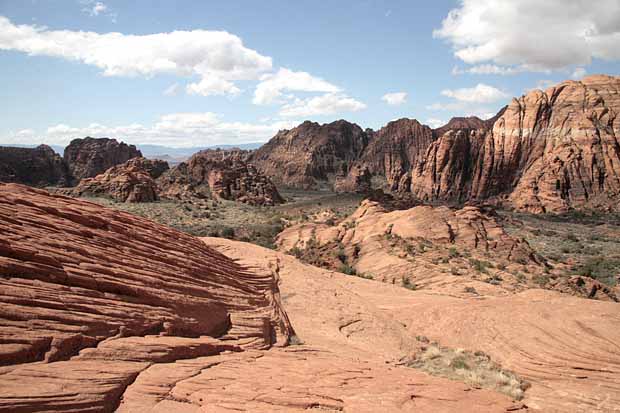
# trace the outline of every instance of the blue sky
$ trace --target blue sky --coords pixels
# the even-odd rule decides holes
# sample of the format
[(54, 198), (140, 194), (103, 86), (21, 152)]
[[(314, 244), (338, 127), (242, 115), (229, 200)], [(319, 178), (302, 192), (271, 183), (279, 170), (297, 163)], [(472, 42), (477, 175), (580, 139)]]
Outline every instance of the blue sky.
[(108, 136), (133, 143), (149, 143), (180, 147), (266, 141), (280, 128), (289, 128), (308, 118), (321, 123), (343, 118), (375, 129), (399, 117), (411, 117), (435, 127), (455, 116), (468, 115), (488, 116), (527, 90), (594, 73), (620, 74), (620, 0), (602, 0), (594, 4), (579, 0), (563, 0), (507, 2), (493, 0), (433, 1), (188, 1), (0, 0), (0, 103), (0, 143), (33, 143), (66, 144), (70, 139), (87, 135)]

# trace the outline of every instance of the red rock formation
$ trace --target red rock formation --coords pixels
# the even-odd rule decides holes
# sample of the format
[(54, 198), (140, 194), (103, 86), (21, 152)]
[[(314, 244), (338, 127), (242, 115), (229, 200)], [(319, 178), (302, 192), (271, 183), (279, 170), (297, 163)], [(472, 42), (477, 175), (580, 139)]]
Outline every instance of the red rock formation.
[(142, 158), (134, 158), (121, 165), (114, 166), (103, 173), (93, 178), (83, 178), (76, 187), (71, 189), (68, 193), (73, 196), (99, 196), (108, 197), (120, 202), (152, 202), (158, 200), (158, 189), (154, 179), (162, 175), (168, 168), (167, 162), (156, 160), (155, 161)]
[(281, 307), (275, 274), (271, 271), (246, 268), (208, 247), (197, 238), (133, 215), (15, 184), (1, 184), (0, 189), (0, 371), (0, 411), (33, 411), (110, 412), (116, 408), (126, 387), (155, 364), (252, 348), (258, 349), (286, 343), (293, 332)]
[(51, 148), (45, 145), (41, 145), (35, 148), (0, 147), (0, 182), (8, 182), (21, 183), (33, 186), (44, 186), (55, 185), (64, 186), (70, 183), (70, 174), (68, 169), (62, 158)]
[(417, 120), (403, 118), (389, 123), (374, 134), (368, 146), (360, 158), (359, 163), (368, 168), (373, 175), (385, 176), (389, 189), (395, 190), (403, 176), (409, 172), (413, 166), (417, 164), (426, 151), (428, 147), (433, 141), (432, 131), (428, 126), (420, 124)]
[(182, 163), (172, 169), (158, 179), (158, 184), (161, 189), (161, 196), (166, 198), (179, 199), (191, 197), (207, 198), (213, 196), (224, 199), (231, 200), (257, 205), (272, 205), (284, 202), (271, 180), (257, 171), (253, 165), (246, 162), (247, 152), (243, 151), (204, 150), (195, 154), (186, 163)]
[(354, 162), (358, 159), (368, 143), (368, 134), (357, 125), (342, 120), (321, 125), (317, 123), (307, 121), (292, 129), (280, 131), (267, 143), (253, 153), (250, 160), (262, 173), (268, 176), (278, 185), (301, 188), (316, 188), (320, 185), (332, 185), (336, 178), (346, 176)]
[(353, 192), (365, 194), (370, 192), (372, 188), (372, 175), (367, 167), (363, 167), (356, 163), (351, 169), (346, 177), (339, 177), (334, 184), (334, 190), (337, 192)]
[[(567, 81), (544, 91), (536, 90), (512, 101), (495, 122), (491, 131), (484, 133), (480, 130), (469, 134), (447, 133), (429, 147), (425, 160), (412, 173), (410, 190), (421, 199), (446, 201), (483, 200), (494, 197), (506, 198), (507, 204), (517, 209), (535, 212), (563, 212), (569, 209), (589, 209), (618, 210), (620, 195), (620, 141), (617, 135), (620, 128), (620, 77), (598, 75), (586, 77), (580, 81)], [(466, 152), (462, 153), (453, 148), (453, 143)], [(456, 178), (458, 188), (449, 190)]]
[(87, 137), (82, 139), (75, 139), (65, 148), (64, 157), (75, 180), (77, 182), (84, 178), (94, 177), (104, 172), (111, 167), (125, 162), (136, 157), (142, 157), (141, 152), (133, 145), (128, 145), (123, 142), (119, 143), (114, 139), (103, 138), (98, 139)]

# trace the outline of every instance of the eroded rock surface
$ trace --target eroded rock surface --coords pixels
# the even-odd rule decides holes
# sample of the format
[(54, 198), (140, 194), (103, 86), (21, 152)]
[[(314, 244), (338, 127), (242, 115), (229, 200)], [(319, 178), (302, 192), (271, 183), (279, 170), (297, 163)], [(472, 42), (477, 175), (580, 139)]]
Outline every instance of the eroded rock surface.
[(499, 115), (491, 130), (450, 130), (430, 146), (424, 160), (413, 170), (409, 189), (420, 199), (434, 201), (462, 202), (466, 200), (477, 201), (494, 198), (516, 209), (538, 213), (543, 212), (560, 213), (572, 209), (618, 210), (620, 195), (620, 141), (618, 137), (620, 129), (620, 77), (597, 75), (586, 77), (580, 81), (567, 81), (543, 91), (535, 90), (511, 102)]
[(82, 139), (73, 139), (65, 149), (64, 154), (64, 158), (76, 183), (82, 179), (94, 177), (104, 172), (113, 166), (124, 163), (130, 159), (137, 157), (142, 157), (141, 152), (133, 145), (128, 145), (122, 142), (120, 143), (114, 139), (86, 137)]
[(331, 187), (337, 177), (345, 177), (353, 164), (360, 156), (368, 144), (369, 138), (368, 134), (357, 125), (343, 120), (339, 120), (328, 124), (319, 125), (318, 123), (307, 121), (292, 129), (280, 131), (268, 142), (252, 154), (250, 161), (264, 174), (270, 177), (277, 185), (300, 188), (318, 188), (323, 184)]
[[(276, 241), (279, 250), (291, 252), (318, 264), (336, 270), (347, 271), (347, 267), (354, 269), (356, 273), (376, 280), (418, 289), (431, 289), (463, 296), (471, 295), (468, 290), (495, 295), (512, 293), (526, 287), (517, 283), (506, 269), (527, 265), (534, 273), (544, 271), (545, 264), (525, 240), (513, 237), (507, 234), (491, 210), (485, 210), (472, 206), (456, 210), (446, 207), (418, 206), (405, 210), (387, 211), (377, 202), (365, 200), (354, 214), (336, 226), (331, 226), (324, 223), (302, 223), (287, 228), (279, 234)], [(503, 266), (502, 275), (504, 283), (495, 282), (484, 266), (488, 260)]]
[(89, 203), (14, 184), (2, 184), (0, 188), (0, 349), (0, 411), (49, 411), (96, 412), (113, 411), (119, 404), (126, 387), (157, 363), (173, 363), (178, 360), (285, 344), (294, 333), (280, 304), (276, 275), (271, 270), (250, 268), (232, 261), (193, 237), (144, 219)]
[(62, 192), (74, 196), (101, 196), (110, 198), (120, 202), (151, 202), (159, 200), (158, 189), (155, 179), (162, 175), (165, 171), (169, 169), (166, 161), (154, 160), (150, 160), (143, 158), (134, 158), (124, 163), (113, 167), (103, 173), (93, 178), (83, 178), (75, 188)]
[[(343, 384), (357, 383), (359, 392), (352, 395), (346, 387), (338, 396), (343, 402), (345, 411), (474, 411), (519, 409), (546, 412), (610, 412), (620, 404), (620, 320), (617, 303), (595, 301), (543, 290), (533, 289), (501, 297), (479, 296), (460, 298), (452, 296), (450, 291), (411, 291), (402, 287), (346, 275), (302, 264), (293, 257), (252, 245), (211, 237), (205, 241), (228, 256), (241, 258), (248, 262), (272, 263), (279, 268), (283, 301), (298, 336), (306, 344), (297, 348), (318, 347), (323, 350), (322, 357), (333, 355), (337, 361), (305, 382), (303, 375), (295, 374), (291, 384), (300, 384), (300, 394), (312, 397), (317, 402), (331, 395), (329, 386), (323, 386), (323, 377), (350, 359), (358, 359), (360, 368), (355, 370), (358, 381), (342, 380)], [(480, 390), (472, 389), (467, 397), (474, 397), (463, 404), (461, 388), (462, 383), (450, 381), (444, 393), (435, 393), (438, 382), (419, 381), (426, 375), (409, 382), (403, 375), (399, 381), (392, 381), (393, 375), (404, 374), (402, 360), (410, 358), (416, 346), (416, 336), (423, 336), (450, 348), (485, 352), (506, 369), (510, 369), (531, 384), (521, 404), (495, 399), (488, 407), (482, 407)], [(224, 393), (235, 401), (240, 393), (230, 381)], [(387, 376), (375, 369), (381, 364), (388, 367)], [(311, 352), (306, 352), (304, 363), (311, 364)], [(270, 389), (269, 384), (262, 382), (257, 389)], [(404, 383), (411, 383), (406, 390), (400, 386)], [(376, 381), (361, 378), (372, 375)], [(216, 371), (207, 376), (215, 380)], [(389, 382), (392, 390), (382, 387)]]
[(205, 198), (213, 197), (230, 200), (234, 200), (254, 205), (272, 205), (284, 202), (272, 181), (268, 177), (261, 173), (251, 164), (246, 161), (248, 154), (244, 151), (205, 150), (195, 154), (186, 162), (180, 164), (161, 176), (157, 182), (163, 198), (180, 199), (185, 199), (194, 197)]
[(4, 147), (0, 146), (0, 182), (13, 183), (20, 183), (37, 187), (53, 185), (65, 186), (69, 184), (71, 180), (68, 168), (60, 155), (59, 155), (50, 147), (46, 145), (41, 145), (35, 148)]

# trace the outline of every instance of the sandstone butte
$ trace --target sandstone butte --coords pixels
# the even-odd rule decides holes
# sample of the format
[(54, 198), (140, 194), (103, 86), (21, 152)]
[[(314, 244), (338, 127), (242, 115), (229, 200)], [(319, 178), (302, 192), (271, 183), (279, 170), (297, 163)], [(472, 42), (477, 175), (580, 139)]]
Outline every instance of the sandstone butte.
[(69, 169), (63, 159), (50, 147), (46, 145), (41, 145), (35, 148), (4, 147), (0, 146), (0, 182), (8, 182), (21, 183), (33, 186), (41, 186), (52, 185), (65, 186), (70, 184), (72, 179), (70, 175)]
[(121, 164), (133, 158), (142, 156), (141, 152), (133, 145), (128, 145), (122, 142), (118, 143), (115, 139), (86, 137), (82, 139), (73, 139), (64, 151), (64, 158), (76, 183), (82, 179), (94, 177), (104, 172), (111, 167), (115, 165)]

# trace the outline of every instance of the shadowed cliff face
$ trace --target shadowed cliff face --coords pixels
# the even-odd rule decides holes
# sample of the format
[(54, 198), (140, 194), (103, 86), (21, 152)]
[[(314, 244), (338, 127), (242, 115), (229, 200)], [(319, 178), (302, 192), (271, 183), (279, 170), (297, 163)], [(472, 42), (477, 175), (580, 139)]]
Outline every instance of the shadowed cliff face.
[(81, 139), (75, 139), (65, 148), (64, 155), (64, 159), (67, 164), (76, 183), (82, 179), (94, 177), (104, 172), (111, 167), (125, 162), (136, 157), (142, 157), (141, 152), (133, 145), (128, 145), (122, 142), (120, 143), (113, 139), (102, 138), (98, 139), (88, 137)]
[(307, 188), (315, 188), (321, 183), (327, 183), (332, 184), (336, 177), (343, 177), (347, 175), (352, 165), (360, 156), (368, 144), (369, 135), (357, 125), (343, 120), (321, 125), (307, 121), (293, 129), (281, 131), (268, 142), (251, 155), (250, 161), (263, 173), (273, 179), (276, 184), (288, 187)]
[(0, 182), (11, 182), (22, 183), (33, 186), (37, 186), (58, 185), (63, 186), (68, 184), (71, 180), (68, 168), (61, 157), (51, 148), (45, 145), (41, 145), (35, 148), (0, 147)]
[(620, 192), (620, 146), (618, 136), (620, 129), (620, 77), (602, 76), (589, 76), (580, 81), (567, 81), (545, 91), (535, 90), (509, 104), (496, 120), (491, 130), (453, 130), (446, 133), (430, 146), (424, 159), (412, 172), (411, 183), (399, 189), (411, 192), (422, 200), (454, 202), (475, 201), (498, 198), (516, 209), (534, 212), (563, 212), (571, 208), (617, 209)]

